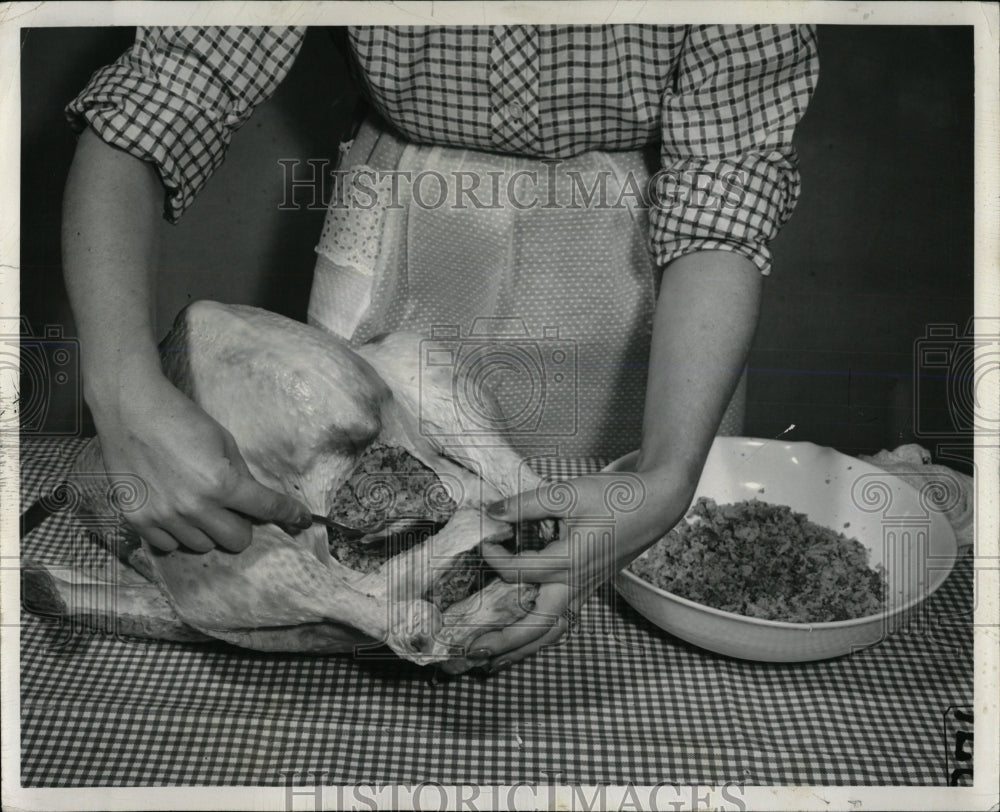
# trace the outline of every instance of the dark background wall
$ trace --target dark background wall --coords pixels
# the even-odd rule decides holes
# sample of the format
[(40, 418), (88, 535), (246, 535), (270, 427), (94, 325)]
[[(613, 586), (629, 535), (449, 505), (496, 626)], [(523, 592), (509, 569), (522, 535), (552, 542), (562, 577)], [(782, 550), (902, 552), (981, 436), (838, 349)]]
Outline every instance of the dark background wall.
[[(762, 318), (751, 357), (746, 434), (773, 437), (795, 423), (786, 438), (812, 441), (851, 453), (868, 452), (912, 439), (914, 425), (945, 431), (953, 424), (939, 367), (914, 376), (915, 349), (930, 325), (955, 324), (961, 333), (973, 312), (973, 72), (971, 28), (883, 27), (821, 27), (819, 88), (796, 136), (804, 181), (800, 206), (774, 245), (775, 269), (766, 289)], [(322, 211), (278, 209), (286, 189), (280, 159), (332, 158), (355, 95), (327, 30), (312, 29), (290, 76), (235, 137), (227, 160), (178, 227), (167, 226), (156, 313), (161, 334), (184, 303), (201, 298), (254, 304), (303, 319)], [(61, 276), (59, 241), (61, 194), (75, 142), (61, 111), (96, 68), (116, 58), (131, 42), (133, 29), (33, 29), (25, 32), (22, 54), (22, 91), (21, 308), (37, 332), (45, 325), (62, 325), (67, 336), (76, 335)], [(45, 424), (54, 431), (73, 426), (76, 407), (72, 383), (53, 398)]]

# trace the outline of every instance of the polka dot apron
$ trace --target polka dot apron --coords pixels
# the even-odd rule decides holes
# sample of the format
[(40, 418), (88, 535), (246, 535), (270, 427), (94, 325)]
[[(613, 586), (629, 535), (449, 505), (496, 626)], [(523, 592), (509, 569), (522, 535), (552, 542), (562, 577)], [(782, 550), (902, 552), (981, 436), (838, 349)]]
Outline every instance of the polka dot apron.
[[(424, 362), (459, 369), (470, 384), (457, 394), (459, 418), (468, 434), (500, 428), (523, 454), (613, 458), (639, 447), (653, 312), (659, 275), (648, 246), (648, 217), (640, 197), (657, 158), (657, 149), (619, 153), (591, 152), (559, 162), (444, 147), (414, 145), (366, 121), (348, 151), (329, 203), (309, 306), (309, 320), (356, 346), (386, 332), (411, 331), (425, 336)], [(745, 389), (742, 381), (724, 419), (721, 433), (740, 433)], [(480, 387), (488, 387), (500, 407), (500, 417), (488, 409)]]

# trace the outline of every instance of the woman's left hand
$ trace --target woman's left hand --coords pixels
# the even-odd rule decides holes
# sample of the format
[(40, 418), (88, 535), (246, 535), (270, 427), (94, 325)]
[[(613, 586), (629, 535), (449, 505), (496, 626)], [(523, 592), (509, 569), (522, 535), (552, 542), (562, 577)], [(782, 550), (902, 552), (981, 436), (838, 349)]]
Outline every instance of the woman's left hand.
[(672, 528), (687, 509), (694, 487), (683, 480), (661, 472), (632, 473), (604, 472), (559, 482), (549, 482), (489, 506), (489, 517), (513, 523), (553, 518), (559, 519), (559, 537), (543, 549), (512, 554), (498, 544), (482, 544), (482, 556), (506, 581), (540, 584), (535, 606), (522, 619), (502, 629), (482, 635), (469, 646), (469, 656), (442, 664), (443, 671), (454, 674), (485, 665), (492, 671), (499, 670), (567, 637), (576, 614), (596, 589)]

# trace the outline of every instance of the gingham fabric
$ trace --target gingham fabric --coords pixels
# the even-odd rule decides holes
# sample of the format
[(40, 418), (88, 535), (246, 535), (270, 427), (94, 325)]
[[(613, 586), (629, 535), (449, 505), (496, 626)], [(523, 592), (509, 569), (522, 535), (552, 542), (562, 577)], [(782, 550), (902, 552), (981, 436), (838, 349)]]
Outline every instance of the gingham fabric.
[[(791, 137), (815, 86), (818, 69), (814, 33), (810, 27), (768, 26), (511, 26), (481, 27), (374, 27), (349, 29), (348, 39), (369, 97), (381, 114), (407, 137), (416, 142), (565, 159), (589, 150), (631, 150), (661, 139), (663, 174), (650, 226), (652, 247), (661, 266), (686, 253), (703, 249), (730, 250), (746, 256), (765, 274), (771, 268), (768, 243), (792, 212), (800, 181)], [(165, 211), (171, 221), (181, 216), (223, 158), (232, 134), (285, 76), (302, 43), (303, 28), (139, 28), (134, 46), (114, 64), (99, 70), (66, 111), (77, 130), (89, 124), (104, 140), (157, 166), (167, 191)]]
[[(967, 557), (927, 604), (925, 623), (905, 629), (875, 648), (823, 663), (772, 665), (731, 660), (700, 651), (666, 635), (608, 595), (595, 597), (582, 611), (580, 629), (568, 642), (488, 678), (466, 676), (433, 686), (423, 671), (395, 660), (269, 655), (218, 646), (127, 640), (68, 628), (55, 621), (23, 614), (21, 630), (21, 775), (24, 786), (41, 787), (239, 784), (300, 785), (364, 782), (417, 783), (636, 783), (899, 785), (947, 784), (957, 708), (967, 711), (972, 699), (972, 567)], [(50, 518), (22, 542), (24, 553), (53, 564), (93, 550), (81, 529), (62, 514)], [(26, 441), (22, 446), (22, 495), (29, 498), (66, 468), (80, 440)], [(585, 469), (563, 463), (550, 472), (571, 476)], [(961, 717), (962, 728), (971, 731), (971, 717)]]

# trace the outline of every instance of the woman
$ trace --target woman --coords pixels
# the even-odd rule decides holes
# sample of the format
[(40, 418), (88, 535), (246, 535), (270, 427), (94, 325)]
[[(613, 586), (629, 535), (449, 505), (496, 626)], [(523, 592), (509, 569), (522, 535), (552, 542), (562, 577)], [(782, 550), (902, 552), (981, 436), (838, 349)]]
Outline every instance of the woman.
[[(574, 500), (562, 504), (554, 493), (528, 493), (490, 509), (500, 519), (563, 518), (561, 539), (539, 553), (515, 555), (490, 547), (483, 554), (503, 575), (543, 583), (535, 611), (518, 624), (482, 637), (472, 662), (512, 663), (564, 635), (574, 611), (598, 585), (668, 530), (684, 512), (737, 383), (756, 323), (763, 276), (771, 270), (768, 244), (794, 209), (799, 184), (791, 136), (816, 84), (817, 58), (811, 29), (779, 26), (497, 26), (348, 29), (347, 39), (359, 79), (377, 115), (363, 127), (348, 156), (348, 194), (331, 201), (310, 302), (310, 321), (356, 343), (388, 330), (409, 329), (432, 335), (443, 325), (459, 361), (482, 351), (517, 445), (563, 455), (612, 456), (640, 446), (633, 508), (617, 515), (612, 540), (585, 531), (584, 518), (606, 513), (607, 477), (573, 479)], [(131, 523), (156, 548), (241, 549), (251, 540), (248, 519), (307, 524), (304, 506), (253, 481), (228, 434), (162, 377), (156, 355), (151, 313), (154, 220), (164, 188), (166, 218), (176, 221), (223, 158), (229, 138), (284, 77), (301, 44), (302, 29), (169, 29), (139, 29), (134, 48), (96, 75), (67, 111), (82, 135), (67, 187), (63, 233), (67, 281), (83, 348), (85, 389), (110, 469), (135, 472), (150, 484), (151, 501)], [(441, 176), (443, 195), (398, 180), (433, 177)], [(470, 202), (472, 189), (490, 191), (481, 207)], [(571, 382), (556, 368), (570, 354)], [(474, 395), (466, 417), (475, 425)], [(356, 204), (367, 183), (367, 205)]]

